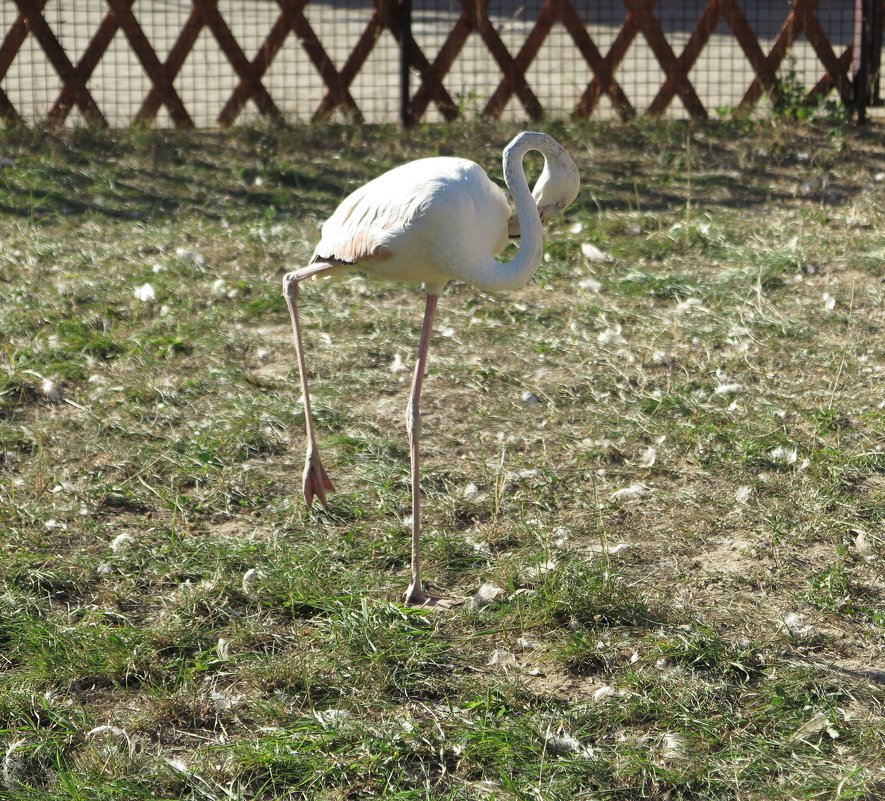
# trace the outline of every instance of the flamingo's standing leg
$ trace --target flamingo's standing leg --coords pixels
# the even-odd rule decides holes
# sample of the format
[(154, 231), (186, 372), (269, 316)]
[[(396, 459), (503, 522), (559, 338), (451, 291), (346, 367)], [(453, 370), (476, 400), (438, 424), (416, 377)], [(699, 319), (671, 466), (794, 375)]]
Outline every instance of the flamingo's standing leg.
[(420, 494), (420, 469), (419, 446), (421, 420), (419, 408), (420, 395), (424, 377), (433, 322), (438, 299), (437, 294), (428, 294), (426, 304), (422, 331), (411, 392), (406, 414), (406, 425), (409, 439), (411, 464), (412, 507), (411, 581), (405, 596), (406, 604), (421, 606), (432, 600), (424, 592), (421, 579), (420, 560), (421, 507)]
[(287, 273), (283, 279), (283, 289), (290, 315), (293, 331), (305, 413), (306, 439), (306, 455), (303, 476), (303, 490), (306, 503), (309, 508), (316, 496), (324, 506), (327, 506), (326, 493), (334, 491), (334, 487), (327, 475), (319, 456), (312, 416), (307, 375), (297, 302), (300, 281), (332, 269), (331, 265), (322, 263), (311, 265), (299, 271)]

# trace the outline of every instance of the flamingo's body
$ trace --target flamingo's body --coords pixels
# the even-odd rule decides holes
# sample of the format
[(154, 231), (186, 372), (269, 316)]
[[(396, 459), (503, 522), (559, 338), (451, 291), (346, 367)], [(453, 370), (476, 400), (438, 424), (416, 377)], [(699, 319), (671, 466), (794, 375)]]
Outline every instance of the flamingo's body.
[[(419, 402), (433, 320), (439, 294), (450, 280), (461, 280), (487, 291), (514, 289), (526, 284), (540, 264), (542, 253), (542, 223), (552, 218), (576, 198), (580, 182), (574, 161), (558, 143), (546, 134), (525, 132), (514, 138), (504, 151), (504, 174), (518, 213), (514, 220), (506, 196), (478, 165), (465, 159), (444, 157), (422, 159), (397, 167), (362, 186), (345, 199), (322, 227), (322, 237), (307, 268), (287, 274), (283, 282), (293, 326), (305, 408), (307, 451), (302, 487), (308, 507), (316, 496), (325, 505), (327, 492), (333, 489), (320, 460), (313, 426), (297, 303), (299, 282), (308, 278), (330, 277), (343, 272), (360, 271), (374, 277), (403, 282), (424, 283), (427, 293), (425, 316), (406, 419), (412, 461), (412, 581), (406, 593), (406, 602), (418, 605), (439, 602), (424, 595), (420, 573)], [(532, 194), (529, 189), (521, 163), (528, 150), (539, 150), (545, 157), (545, 166)], [(494, 258), (507, 245), (508, 237), (519, 231), (522, 240), (515, 259), (504, 264)]]
[(344, 200), (322, 227), (322, 236), (311, 261), (346, 263), (345, 269), (355, 267), (375, 277), (409, 283), (424, 283), (431, 295), (434, 288), (440, 291), (449, 280), (456, 279), (478, 285), (483, 271), (493, 272), (498, 265), (493, 256), (502, 251), (508, 242), (508, 221), (512, 213), (505, 195), (476, 163), (460, 158), (438, 157), (413, 161), (391, 170), (359, 188)]

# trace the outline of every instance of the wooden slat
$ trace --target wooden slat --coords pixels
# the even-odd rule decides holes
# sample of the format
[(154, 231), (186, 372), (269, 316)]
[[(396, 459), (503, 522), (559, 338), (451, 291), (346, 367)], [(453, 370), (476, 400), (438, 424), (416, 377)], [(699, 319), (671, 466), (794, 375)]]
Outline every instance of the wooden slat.
[[(825, 98), (833, 89), (843, 91), (840, 87), (835, 84), (831, 75), (827, 72), (811, 89), (808, 93), (808, 100), (816, 100)], [(851, 63), (854, 57), (854, 49), (850, 44), (838, 59), (839, 69), (847, 74), (851, 72)]]
[[(637, 24), (666, 75), (669, 83), (682, 100), (686, 109), (694, 119), (707, 119), (707, 112), (687, 77), (687, 73), (679, 73), (676, 56), (669, 44), (657, 18), (652, 12), (655, 2), (648, 0), (624, 0), (632, 12)], [(647, 113), (652, 114), (657, 113), (650, 108)]]
[(454, 119), (458, 114), (457, 106), (445, 90), (442, 81), (448, 73), (474, 28), (472, 17), (463, 7), (459, 17), (433, 61), (422, 74), (422, 81), (411, 102), (412, 117), (416, 120), (421, 120), (430, 102), (445, 92), (438, 104), (441, 111), (447, 119)]
[[(776, 84), (776, 77), (771, 75), (768, 69), (767, 59), (762, 50), (754, 32), (748, 22), (737, 0), (719, 0), (720, 15), (728, 22), (739, 45), (750, 63), (756, 76), (754, 83), (758, 82), (757, 89), (763, 87), (769, 91), (774, 91)], [(741, 107), (745, 109), (748, 103), (756, 103), (761, 92), (757, 93), (755, 101), (748, 101), (749, 91), (741, 102)]]
[[(457, 105), (440, 80), (431, 92), (432, 97), (444, 119), (450, 122), (458, 117), (459, 113)], [(432, 66), (413, 39), (410, 50), (410, 65), (417, 70), (423, 81), (425, 75), (430, 73)]]
[[(832, 76), (828, 70), (809, 92), (806, 99), (811, 100), (823, 100), (834, 88), (841, 92), (845, 89), (835, 83)], [(849, 46), (838, 59), (838, 68), (840, 73), (847, 75), (850, 71), (853, 59), (853, 46)]]
[[(648, 108), (648, 114), (657, 115), (663, 113), (674, 97), (679, 81), (690, 87), (689, 73), (694, 64), (708, 42), (719, 21), (719, 13), (718, 4), (714, 1), (707, 6), (681, 54), (673, 63), (671, 71), (667, 73), (665, 82)], [(701, 106), (703, 110), (702, 118), (707, 118), (706, 110)]]
[[(42, 15), (43, 3), (38, 0), (15, 0), (20, 11), (25, 17), (27, 25), (38, 41), (62, 81), (63, 88), (70, 87), (74, 101), (85, 117), (97, 123), (106, 125), (106, 120), (89, 92), (82, 75), (73, 65), (53, 32)], [(69, 106), (65, 109), (60, 109), (56, 115), (48, 115), (47, 123), (54, 126), (63, 124), (70, 110)]]
[[(282, 116), (272, 98), (255, 72), (251, 64), (217, 8), (217, 0), (191, 0), (199, 9), (203, 20), (212, 33), (235, 72), (249, 88), (249, 94), (261, 111), (269, 116), (276, 117)], [(222, 125), (229, 125), (233, 121), (219, 118), (218, 122)]]
[[(111, 11), (103, 18), (99, 27), (75, 68), (80, 75), (83, 83), (87, 84), (93, 72), (113, 39), (120, 25), (118, 16)], [(63, 119), (75, 101), (74, 87), (70, 84), (66, 84), (49, 112), (49, 119)], [(130, 7), (134, 0), (125, 0)]]
[[(28, 35), (28, 29), (26, 17), (23, 11), (19, 10), (15, 20), (6, 35), (0, 47), (0, 80), (4, 79), (8, 70)], [(37, 0), (33, 5), (36, 12), (40, 13), (48, 0)]]
[(135, 54), (169, 111), (170, 116), (178, 127), (194, 128), (193, 122), (180, 97), (174, 87), (166, 66), (160, 62), (153, 48), (150, 44), (140, 24), (133, 14), (130, 0), (107, 0), (108, 4), (113, 10)]
[(621, 105), (615, 105), (622, 117), (627, 118), (634, 116), (635, 112), (621, 91), (618, 96), (610, 90), (616, 85), (613, 75), (639, 31), (638, 26), (631, 10), (627, 15), (621, 28), (605, 57), (594, 66), (594, 76), (579, 99), (576, 109), (576, 116), (589, 116), (595, 108), (602, 93), (610, 95), (614, 101), (616, 97), (622, 98)]
[(816, 2), (800, 2), (797, 9), (807, 38), (825, 69), (827, 75), (839, 92), (842, 99), (845, 103), (850, 103), (850, 96), (851, 78), (849, 74), (849, 68), (844, 68), (835, 54), (826, 35), (821, 27), (815, 11)]
[(4, 90), (0, 87), (0, 117), (2, 117), (17, 123), (22, 121), (21, 117)]
[(749, 108), (755, 106), (766, 90), (775, 102), (780, 95), (777, 73), (780, 65), (792, 47), (793, 43), (801, 30), (801, 22), (796, 10), (796, 5), (803, 0), (794, 0), (794, 4), (783, 24), (768, 55), (764, 57), (760, 70), (753, 65), (757, 75), (739, 104), (739, 108)]
[[(281, 48), (292, 28), (281, 13), (270, 32), (260, 47), (255, 58), (251, 62), (253, 73), (259, 79), (264, 76)], [(230, 125), (238, 117), (251, 95), (251, 88), (249, 83), (241, 79), (220, 113), (218, 119), (225, 125)]]
[[(447, 121), (451, 121), (459, 116), (459, 111), (454, 101), (444, 86), (442, 80), (448, 69), (440, 72), (437, 63), (431, 64), (412, 35), (408, 43), (409, 66), (417, 71), (421, 78), (421, 83), (414, 97), (410, 99), (409, 108), (410, 119), (414, 122), (418, 122), (426, 111), (427, 106), (431, 100), (435, 101), (440, 112)], [(400, 47), (404, 46), (403, 38), (406, 34), (401, 28), (397, 17), (396, 24), (391, 23), (389, 27)], [(422, 100), (423, 105), (419, 112), (415, 99), (422, 93), (426, 100)], [(464, 14), (463, 9), (455, 27), (457, 27)]]
[[(525, 75), (519, 72), (513, 59), (496, 30), (487, 17), (488, 0), (461, 0), (473, 6), (476, 28), (490, 53), (504, 74), (503, 82), (508, 92), (515, 92), (529, 116), (533, 119), (539, 119), (544, 112), (540, 102), (525, 80)], [(498, 117), (504, 108), (492, 105), (491, 99), (482, 111), (485, 116)]]
[[(20, 9), (15, 20), (0, 45), (0, 82), (4, 79), (11, 65), (28, 35), (28, 30), (24, 13)], [(21, 117), (4, 90), (0, 89), (0, 116), (15, 122), (21, 122)], [(37, 7), (40, 12), (47, 0), (37, 0)]]
[(11, 122), (17, 124), (23, 121), (21, 116), (4, 90), (0, 87), (0, 115), (3, 119)]
[(330, 87), (315, 114), (319, 119), (326, 119), (337, 105), (342, 105), (343, 92), (347, 90), (373, 49), (383, 29), (380, 12), (376, 8), (363, 32), (338, 75), (338, 86)]
[[(204, 25), (201, 13), (196, 6), (192, 6), (191, 11), (182, 29), (167, 56), (165, 67), (168, 79), (174, 86), (174, 81), (197, 40)], [(135, 117), (136, 123), (146, 123), (154, 120), (163, 103), (163, 98), (156, 86), (152, 85)]]
[[(340, 107), (347, 111), (356, 122), (363, 121), (362, 113), (347, 88), (341, 83), (339, 74), (303, 13), (304, 0), (279, 0), (283, 16), (294, 31), (301, 45), (320, 75), (333, 99), (331, 108)], [(317, 120), (322, 118), (316, 111), (312, 117)]]
[[(530, 66), (560, 15), (560, 5), (559, 0), (545, 0), (544, 5), (539, 12), (536, 22), (516, 56), (512, 62), (512, 68), (514, 72), (520, 74), (524, 79)], [(514, 89), (513, 82), (504, 77), (488, 100), (486, 109), (495, 109), (494, 117), (499, 115), (512, 95)], [(538, 107), (538, 117), (542, 112), (539, 102)]]

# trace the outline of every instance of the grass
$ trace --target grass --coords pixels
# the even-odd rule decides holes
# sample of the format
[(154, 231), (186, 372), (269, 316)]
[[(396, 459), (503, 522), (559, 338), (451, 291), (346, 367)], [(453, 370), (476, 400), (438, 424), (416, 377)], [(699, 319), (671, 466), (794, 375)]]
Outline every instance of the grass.
[(4, 130), (0, 143), (12, 165), (0, 172), (0, 796), (12, 800), (269, 799), (879, 799), (885, 791), (885, 461), (882, 131), (817, 123), (725, 122), (707, 125), (641, 121), (631, 125), (550, 124), (578, 161), (584, 181), (579, 201), (547, 233), (545, 262), (530, 287), (503, 297), (452, 285), (440, 305), (423, 405), (426, 574), (437, 591), (470, 598), (484, 583), (499, 588), (492, 603), (440, 615), (407, 609), (399, 603), (408, 575), (409, 471), (402, 417), (422, 308), (419, 290), (354, 280), (305, 289), (302, 302), (322, 448), (337, 489), (328, 511), (307, 511), (298, 496), (303, 419), (280, 276), (308, 259), (322, 221), (348, 191), (392, 165), (426, 154), (474, 157), (498, 180), (500, 151), (514, 131), (485, 124), (420, 129), (255, 127), (223, 133)]

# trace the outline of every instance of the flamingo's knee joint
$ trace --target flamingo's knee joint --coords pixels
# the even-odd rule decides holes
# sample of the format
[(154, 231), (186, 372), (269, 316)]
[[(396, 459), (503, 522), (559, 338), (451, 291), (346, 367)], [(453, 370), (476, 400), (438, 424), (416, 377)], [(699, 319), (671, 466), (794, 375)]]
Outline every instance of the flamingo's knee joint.
[(410, 402), (406, 410), (406, 427), (409, 437), (411, 438), (417, 435), (420, 430), (421, 422), (421, 417), (418, 405)]
[(291, 272), (284, 275), (282, 280), (283, 294), (288, 297), (292, 297), (298, 293), (298, 280), (295, 273)]

